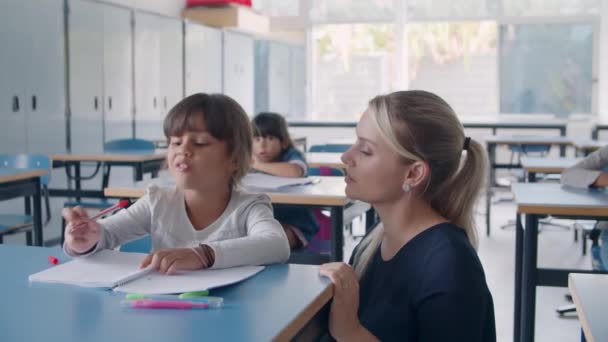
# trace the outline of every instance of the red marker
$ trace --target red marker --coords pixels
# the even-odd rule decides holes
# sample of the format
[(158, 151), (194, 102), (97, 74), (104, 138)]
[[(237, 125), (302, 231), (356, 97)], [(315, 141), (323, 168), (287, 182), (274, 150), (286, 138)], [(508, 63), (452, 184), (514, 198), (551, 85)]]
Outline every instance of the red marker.
[(59, 261), (56, 257), (52, 256), (48, 256), (48, 259), (51, 264), (56, 265), (60, 262)]
[(125, 207), (129, 205), (129, 200), (123, 200), (118, 203), (108, 208), (101, 211), (97, 214), (86, 221), (84, 221), (78, 225), (77, 225), (73, 227), (72, 228), (70, 232), (72, 232), (76, 229), (85, 225), (86, 225), (87, 221), (93, 221), (101, 217), (102, 216), (114, 211)]

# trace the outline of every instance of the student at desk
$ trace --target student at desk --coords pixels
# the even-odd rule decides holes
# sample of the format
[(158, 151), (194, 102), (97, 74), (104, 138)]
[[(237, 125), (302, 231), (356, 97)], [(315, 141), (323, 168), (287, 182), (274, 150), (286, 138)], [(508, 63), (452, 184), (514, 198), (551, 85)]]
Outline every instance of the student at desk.
[(373, 205), (382, 222), (355, 248), (350, 264), (332, 263), (322, 265), (320, 273), (330, 278), (335, 286), (329, 321), (330, 334), (338, 340), (351, 341), (496, 341), (493, 301), (486, 283), (484, 271), (476, 252), (477, 238), (474, 226), (474, 202), (482, 190), (487, 168), (487, 160), (484, 149), (479, 143), (465, 136), (462, 125), (449, 105), (436, 95), (423, 91), (401, 91), (373, 98), (356, 127), (357, 143), (341, 156), (346, 166), (346, 193), (349, 198), (362, 200)]
[(274, 219), (269, 196), (262, 194), (251, 194), (238, 189), (238, 183), (250, 168), (252, 141), (250, 124), (245, 112), (237, 102), (224, 94), (193, 94), (184, 99), (171, 110), (164, 121), (164, 132), (169, 144), (167, 156), (168, 169), (176, 181), (176, 187), (172, 189), (150, 187), (144, 196), (129, 208), (96, 223), (89, 220), (85, 211), (81, 208), (66, 209), (63, 214), (67, 220), (65, 250), (70, 256), (80, 256), (115, 247), (148, 234), (152, 237), (152, 252), (142, 263), (142, 268), (150, 264), (162, 272), (171, 274), (178, 270), (186, 270), (277, 263), (286, 261), (290, 253), (286, 236), (280, 224)]
[[(290, 137), (285, 119), (278, 113), (259, 113), (252, 121), (254, 138), (253, 147), (253, 159), (252, 168), (256, 170), (277, 176), (288, 177), (306, 177), (308, 166), (302, 153), (296, 149)], [(305, 247), (308, 243), (319, 230), (319, 225), (311, 209), (295, 207), (281, 207), (274, 210), (275, 217), (282, 225), (286, 233), (291, 249)]]
[[(584, 159), (573, 166), (567, 169), (562, 173), (561, 182), (564, 185), (584, 188), (593, 187), (608, 187), (608, 172), (604, 171), (608, 168), (608, 146), (606, 146), (592, 153)], [(597, 223), (596, 228), (600, 230), (600, 257), (596, 264), (593, 269), (605, 270), (608, 265), (608, 222), (604, 221)]]

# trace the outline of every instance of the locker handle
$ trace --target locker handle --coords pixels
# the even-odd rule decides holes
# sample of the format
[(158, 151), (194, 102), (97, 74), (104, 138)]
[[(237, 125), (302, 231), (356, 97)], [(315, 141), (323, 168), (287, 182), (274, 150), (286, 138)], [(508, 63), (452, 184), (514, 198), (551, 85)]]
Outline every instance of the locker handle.
[(94, 110), (96, 110), (97, 112), (98, 108), (98, 98), (96, 95), (94, 98)]
[(112, 99), (110, 95), (108, 98), (108, 105), (110, 111), (112, 108)]
[(13, 96), (12, 103), (12, 108), (13, 112), (18, 112), (19, 110), (19, 100), (18, 96)]
[(156, 97), (153, 97), (153, 108), (156, 108), (157, 106), (157, 101)]
[(167, 109), (167, 102), (166, 95), (163, 99), (164, 110), (165, 109)]
[(37, 99), (36, 95), (33, 95), (32, 98), (32, 111), (35, 111), (37, 108)]

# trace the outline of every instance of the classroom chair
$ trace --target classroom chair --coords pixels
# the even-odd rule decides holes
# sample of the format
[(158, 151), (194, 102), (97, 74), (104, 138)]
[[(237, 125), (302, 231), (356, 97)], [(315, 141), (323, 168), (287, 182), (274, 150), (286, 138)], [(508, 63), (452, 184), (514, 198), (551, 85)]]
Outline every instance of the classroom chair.
[(333, 144), (329, 143), (331, 144), (324, 144), (314, 145), (310, 146), (309, 151), (310, 152), (317, 152), (338, 153), (342, 153), (348, 150), (352, 145), (348, 144)]
[(136, 240), (131, 241), (121, 245), (119, 251), (124, 252), (149, 253), (151, 250), (151, 235), (147, 235), (143, 237)]
[[(130, 138), (107, 141), (104, 145), (104, 153), (127, 154), (138, 154), (153, 153), (155, 150), (155, 143), (149, 140)], [(105, 198), (95, 200), (69, 200), (64, 203), (64, 207), (74, 207), (78, 206), (89, 209), (98, 210), (103, 210), (113, 205), (114, 203)], [(92, 175), (87, 177), (81, 177), (81, 179), (91, 179), (95, 177), (101, 164), (103, 170), (102, 179), (102, 189), (108, 188), (110, 173), (110, 165), (97, 163), (96, 169)], [(64, 229), (66, 224), (64, 219), (62, 217), (62, 225), (61, 244), (63, 244), (64, 238)], [(70, 178), (69, 173), (67, 178)]]
[[(47, 155), (27, 154), (0, 154), (0, 167), (19, 169), (43, 169), (49, 172), (40, 178), (41, 187), (44, 203), (46, 218), (43, 223), (43, 227), (47, 226), (51, 219), (51, 211), (50, 207), (48, 185), (50, 178), (51, 164), (50, 159)], [(3, 243), (3, 235), (9, 235), (26, 232), (26, 245), (32, 245), (33, 216), (25, 214), (0, 214), (0, 243)], [(26, 207), (29, 207), (29, 198), (26, 198)]]

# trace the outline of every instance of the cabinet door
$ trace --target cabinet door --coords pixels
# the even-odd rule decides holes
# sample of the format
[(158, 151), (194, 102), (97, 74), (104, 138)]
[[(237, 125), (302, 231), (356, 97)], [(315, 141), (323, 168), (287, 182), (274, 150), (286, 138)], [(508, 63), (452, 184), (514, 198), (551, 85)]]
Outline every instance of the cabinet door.
[(306, 119), (306, 64), (304, 47), (291, 47), (291, 61), (290, 65), (291, 73), (291, 118)]
[(27, 69), (27, 62), (24, 58), (27, 44), (23, 30), (23, 18), (27, 12), (23, 0), (1, 0), (0, 5), (0, 42), (2, 47), (0, 53), (0, 145), (3, 153), (26, 153), (26, 140), (25, 107), (23, 70)]
[(270, 42), (267, 40), (256, 40), (254, 44), (254, 85), (255, 113), (265, 112), (269, 111), (269, 106), (268, 102), (269, 96), (268, 90), (269, 68), (269, 48)]
[(133, 137), (132, 126), (132, 46), (131, 23), (131, 10), (110, 6), (105, 6), (104, 11), (104, 112), (105, 141), (128, 138)]
[(160, 56), (160, 19), (157, 15), (135, 12), (134, 49), (135, 87), (135, 129), (136, 137), (144, 139), (156, 139), (162, 136), (162, 130), (160, 118), (159, 83), (160, 76), (159, 72)]
[(276, 112), (286, 116), (290, 116), (291, 109), (291, 105), (290, 50), (290, 46), (272, 41), (269, 45), (269, 65), (268, 92), (269, 98), (268, 102), (270, 111)]
[(185, 96), (200, 92), (209, 93), (220, 93), (222, 90), (222, 36), (220, 30), (211, 28), (193, 23), (186, 23), (185, 40)]
[(254, 108), (254, 43), (253, 38), (247, 35), (230, 31), (224, 31), (224, 36), (223, 53), (224, 59), (223, 78), (224, 94), (230, 96), (241, 105), (248, 115), (252, 116)]
[(102, 87), (103, 81), (103, 14), (103, 5), (91, 2), (74, 0), (69, 2), (69, 36), (70, 98), (71, 114), (70, 123), (71, 151), (78, 153), (98, 153), (103, 151), (103, 91)]
[(163, 138), (162, 125), (165, 117), (169, 110), (183, 98), (183, 34), (182, 21), (168, 18), (160, 18), (161, 27), (160, 34), (160, 81), (159, 86), (160, 92), (159, 135), (155, 138)]
[(67, 151), (66, 136), (66, 118), (65, 101), (66, 97), (64, 24), (63, 1), (59, 0), (37, 1), (24, 1), (27, 6), (27, 25), (21, 25), (28, 37), (28, 52), (22, 57), (29, 58), (28, 65), (24, 72), (26, 82), (24, 106), (27, 110), (26, 122), (27, 128), (28, 153), (59, 153)]

